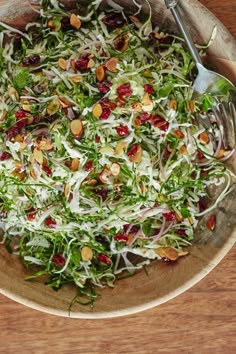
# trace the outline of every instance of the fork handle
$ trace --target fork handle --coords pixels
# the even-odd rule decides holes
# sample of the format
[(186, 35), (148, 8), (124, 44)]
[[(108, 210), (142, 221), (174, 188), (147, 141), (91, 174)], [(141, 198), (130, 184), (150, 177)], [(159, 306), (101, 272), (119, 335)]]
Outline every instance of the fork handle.
[(184, 37), (185, 40), (191, 54), (193, 58), (196, 63), (202, 65), (202, 61), (198, 52), (196, 48), (189, 32), (181, 14), (179, 10), (178, 0), (165, 0), (166, 7), (170, 10), (178, 26), (180, 31)]

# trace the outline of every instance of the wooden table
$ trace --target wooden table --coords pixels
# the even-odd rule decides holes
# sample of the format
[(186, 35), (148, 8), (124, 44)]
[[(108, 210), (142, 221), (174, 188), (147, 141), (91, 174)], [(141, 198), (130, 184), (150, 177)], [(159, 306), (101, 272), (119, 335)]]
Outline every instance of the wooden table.
[[(115, 354), (121, 353), (128, 354), (132, 353), (141, 354), (172, 353), (177, 354), (182, 353), (205, 354), (214, 353), (231, 354), (236, 353), (236, 275), (235, 271), (236, 247), (234, 247), (224, 260), (203, 280), (188, 291), (167, 303), (148, 311), (127, 317), (103, 320), (78, 320), (58, 317), (41, 313), (18, 304), (0, 295), (0, 354), (24, 354), (28, 353), (37, 354)], [(201, 0), (226, 26), (236, 37), (236, 0)]]

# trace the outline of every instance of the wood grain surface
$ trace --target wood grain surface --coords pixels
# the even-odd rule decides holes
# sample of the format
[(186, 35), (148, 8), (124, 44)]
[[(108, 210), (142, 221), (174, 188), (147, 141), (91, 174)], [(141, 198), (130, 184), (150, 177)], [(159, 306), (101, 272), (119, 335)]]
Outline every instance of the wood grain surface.
[[(202, 354), (232, 354), (236, 353), (236, 276), (235, 270), (236, 247), (234, 247), (220, 264), (204, 279), (188, 291), (167, 303), (150, 310), (132, 316), (103, 320), (78, 320), (58, 317), (46, 314), (27, 308), (0, 295), (0, 354), (23, 354), (27, 353), (38, 354), (127, 354), (131, 353), (142, 354), (169, 353), (177, 354), (181, 353)], [(225, 25), (236, 37), (236, 0), (201, 0)]]

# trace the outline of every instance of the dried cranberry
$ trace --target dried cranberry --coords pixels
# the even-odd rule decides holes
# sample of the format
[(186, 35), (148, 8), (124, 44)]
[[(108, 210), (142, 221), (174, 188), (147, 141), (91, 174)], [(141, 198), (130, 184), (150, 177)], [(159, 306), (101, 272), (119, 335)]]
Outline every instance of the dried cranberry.
[(109, 108), (111, 111), (115, 109), (117, 105), (116, 103), (111, 101), (107, 98), (102, 98), (99, 102), (104, 110), (104, 108)]
[(8, 152), (4, 151), (0, 153), (0, 161), (4, 161), (10, 158), (11, 156)]
[(151, 115), (151, 125), (152, 125), (159, 128), (161, 130), (166, 131), (168, 129), (169, 125), (169, 123), (163, 118), (159, 116), (153, 115)]
[(42, 168), (45, 173), (49, 176), (51, 177), (53, 175), (52, 170), (48, 167), (50, 166), (44, 165), (43, 164)]
[(173, 43), (174, 39), (174, 38), (170, 36), (168, 36), (158, 39), (159, 44), (169, 45)]
[(127, 154), (129, 156), (135, 156), (137, 153), (139, 148), (139, 144), (134, 144), (129, 150)]
[(68, 16), (64, 16), (61, 20), (61, 25), (62, 29), (67, 30), (74, 28), (72, 27), (70, 21), (70, 17)]
[(86, 54), (82, 55), (79, 59), (75, 61), (75, 69), (81, 72), (85, 72), (88, 68), (89, 56), (89, 54)]
[(84, 169), (86, 171), (90, 171), (92, 169), (93, 165), (93, 161), (91, 160), (90, 160), (85, 164)]
[(127, 232), (132, 233), (137, 233), (139, 229), (139, 226), (135, 225), (125, 224), (123, 227), (124, 232), (127, 233)]
[(95, 141), (96, 143), (100, 143), (100, 138), (97, 134), (95, 137)]
[(200, 160), (204, 158), (204, 156), (202, 152), (198, 150), (197, 153), (197, 158)]
[(105, 119), (104, 120), (109, 118), (109, 117), (111, 113), (111, 112), (110, 108), (103, 108), (102, 113), (99, 118), (101, 119)]
[(151, 116), (149, 113), (145, 112), (141, 113), (137, 116), (137, 117), (141, 123), (144, 123), (150, 120)]
[(27, 218), (29, 221), (33, 221), (35, 218), (37, 214), (36, 210), (33, 208), (31, 208), (31, 209), (27, 211)]
[(23, 119), (28, 116), (28, 112), (21, 110), (19, 110), (15, 112), (15, 116), (17, 121), (16, 124), (17, 127), (21, 128), (28, 124), (28, 119)]
[(101, 235), (97, 235), (96, 237), (95, 235), (95, 240), (99, 243), (106, 245), (110, 244), (109, 243), (106, 239), (106, 238)]
[(181, 236), (186, 236), (186, 231), (183, 229), (178, 229), (177, 231), (176, 229), (176, 234), (177, 234)]
[(147, 93), (151, 93), (149, 94), (155, 93), (154, 89), (153, 89), (152, 85), (148, 84), (144, 84), (143, 89), (144, 87), (144, 91)]
[(121, 125), (117, 127), (116, 128), (117, 133), (120, 137), (124, 137), (128, 135), (129, 134), (129, 130), (127, 126), (123, 126)]
[(71, 168), (71, 162), (72, 161), (68, 160), (64, 162), (64, 165), (69, 168)]
[(128, 96), (132, 95), (133, 91), (131, 88), (129, 83), (125, 83), (127, 84), (124, 84), (120, 86), (117, 88), (117, 92), (119, 96), (119, 97), (123, 98), (124, 97), (130, 97)]
[(176, 220), (176, 217), (175, 212), (169, 212), (165, 213), (162, 213), (162, 216), (168, 221), (172, 221)]
[(166, 159), (168, 159), (171, 153), (167, 148), (166, 148), (164, 152), (163, 157)]
[(31, 123), (36, 124), (37, 124), (41, 122), (41, 117), (37, 115), (33, 117), (33, 122)]
[(99, 188), (101, 189), (95, 189), (94, 192), (96, 194), (101, 198), (103, 202), (106, 201), (106, 200), (108, 196), (108, 190), (104, 188)]
[(9, 140), (10, 139), (13, 137), (14, 137), (20, 133), (20, 128), (16, 126), (13, 127), (8, 129), (6, 133)]
[(23, 66), (35, 66), (39, 64), (40, 62), (40, 56), (38, 54), (35, 54), (28, 56), (24, 58), (22, 62)]
[(125, 244), (128, 240), (128, 236), (125, 235), (120, 233), (120, 234), (115, 235), (114, 238), (117, 242), (122, 242), (123, 243), (124, 242)]
[(63, 266), (65, 264), (65, 260), (64, 256), (58, 253), (56, 254), (52, 257), (52, 261), (57, 265), (59, 266)]
[(198, 203), (200, 212), (202, 212), (206, 210), (208, 205), (207, 200), (207, 198), (206, 197), (202, 197), (200, 198)]
[(55, 228), (56, 226), (56, 221), (50, 216), (48, 216), (45, 220), (44, 222), (46, 226), (48, 226), (50, 228)]
[(13, 39), (13, 44), (15, 49), (19, 49), (21, 46), (21, 42), (22, 38), (23, 38), (21, 34), (17, 33), (15, 33)]
[(112, 260), (106, 255), (102, 253), (103, 254), (99, 254), (97, 257), (97, 259), (98, 261), (107, 265), (110, 265), (112, 262)]
[(102, 18), (102, 21), (104, 24), (112, 29), (116, 28), (120, 28), (124, 26), (125, 22), (125, 20), (121, 15), (114, 13), (112, 13)]
[(98, 84), (98, 89), (100, 92), (105, 94), (105, 93), (109, 92), (112, 85), (112, 83), (106, 80), (103, 81)]

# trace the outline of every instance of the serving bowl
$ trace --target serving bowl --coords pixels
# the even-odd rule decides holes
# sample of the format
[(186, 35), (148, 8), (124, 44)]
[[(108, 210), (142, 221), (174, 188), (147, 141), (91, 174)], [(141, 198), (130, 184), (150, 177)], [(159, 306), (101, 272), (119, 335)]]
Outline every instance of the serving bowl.
[[(0, 244), (0, 292), (18, 302), (38, 310), (57, 315), (76, 318), (88, 318), (93, 319), (98, 318), (113, 317), (130, 314), (151, 308), (171, 299), (185, 291), (209, 273), (222, 259), (234, 244), (236, 239), (236, 210), (235, 206), (236, 188), (232, 188), (232, 190), (218, 206), (215, 212), (217, 216), (217, 223), (214, 232), (200, 228), (205, 222), (204, 218), (200, 221), (194, 242), (190, 249), (188, 257), (181, 257), (176, 263), (154, 262), (145, 270), (138, 271), (134, 276), (117, 281), (116, 285), (113, 289), (109, 288), (102, 289), (98, 291), (100, 295), (96, 300), (93, 306), (85, 306), (75, 303), (69, 313), (69, 304), (76, 294), (76, 289), (71, 286), (66, 286), (56, 292), (44, 285), (42, 280), (27, 281), (23, 280), (30, 272), (21, 264), (20, 260), (6, 251), (4, 246)], [(236, 42), (226, 29), (205, 7), (195, 0), (180, 1), (182, 10), (187, 20), (192, 36), (197, 43), (207, 43), (216, 24), (218, 31), (214, 42), (207, 51), (207, 58), (213, 69), (224, 75), (236, 84), (236, 64), (233, 60), (236, 56)], [(37, 16), (33, 8), (37, 5), (37, 1), (31, 1), (32, 8), (27, 0), (0, 1), (0, 20), (18, 28), (23, 28), (26, 23), (31, 21)], [(170, 32), (178, 32), (169, 12), (165, 7), (164, 1), (159, 0), (149, 0), (153, 13), (153, 21)], [(116, 0), (116, 2), (132, 14), (134, 11), (132, 3), (125, 0)], [(236, 173), (235, 154), (227, 163), (233, 172)], [(143, 0), (143, 13), (148, 11), (147, 3)], [(76, 0), (66, 1), (72, 9)], [(199, 17), (202, 21), (199, 27)], [(107, 5), (104, 0), (103, 6)]]

